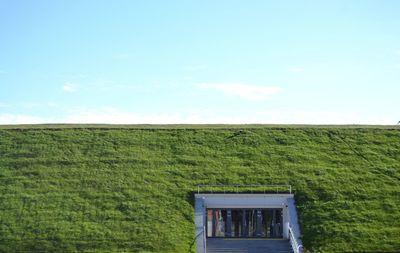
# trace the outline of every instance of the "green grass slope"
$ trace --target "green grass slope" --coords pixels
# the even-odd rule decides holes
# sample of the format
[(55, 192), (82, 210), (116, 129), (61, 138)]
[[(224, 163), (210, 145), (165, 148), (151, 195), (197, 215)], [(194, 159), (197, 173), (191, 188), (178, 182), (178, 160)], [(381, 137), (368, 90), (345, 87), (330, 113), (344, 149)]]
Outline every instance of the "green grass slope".
[(0, 252), (194, 252), (194, 221), (193, 196), (198, 184), (292, 184), (295, 193), (305, 248), (310, 252), (379, 251), (395, 252), (400, 250), (400, 128), (366, 128), (358, 127), (346, 128), (300, 126), (296, 127), (263, 126), (179, 127), (89, 127), (26, 127), (5, 127), (0, 130)]

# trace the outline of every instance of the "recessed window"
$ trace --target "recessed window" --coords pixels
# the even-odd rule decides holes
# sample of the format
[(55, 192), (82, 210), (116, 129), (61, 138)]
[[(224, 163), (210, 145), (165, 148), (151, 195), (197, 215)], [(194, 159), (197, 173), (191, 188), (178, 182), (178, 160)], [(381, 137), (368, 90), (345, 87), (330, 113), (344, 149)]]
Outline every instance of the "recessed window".
[(277, 238), (282, 238), (283, 226), (282, 209), (253, 209), (247, 208), (245, 209), (207, 209), (206, 224), (207, 237), (228, 237), (237, 238), (245, 237)]

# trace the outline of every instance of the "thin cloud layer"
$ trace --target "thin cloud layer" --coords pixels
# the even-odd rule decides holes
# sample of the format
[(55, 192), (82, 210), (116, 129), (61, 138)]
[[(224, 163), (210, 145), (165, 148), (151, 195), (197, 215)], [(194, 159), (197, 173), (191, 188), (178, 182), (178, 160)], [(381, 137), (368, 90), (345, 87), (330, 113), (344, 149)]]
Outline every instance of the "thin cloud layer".
[(278, 87), (268, 86), (259, 86), (237, 83), (201, 83), (196, 86), (202, 89), (206, 89), (213, 90), (221, 92), (226, 95), (236, 96), (248, 100), (252, 100), (256, 101), (265, 100), (269, 99), (274, 94), (282, 92), (282, 88)]
[(121, 111), (112, 107), (97, 108), (99, 109), (78, 108), (62, 112), (58, 118), (48, 118), (31, 115), (26, 115), (6, 113), (0, 113), (0, 124), (29, 124), (52, 123), (102, 124), (187, 124), (271, 124), (361, 124), (394, 125), (399, 121), (388, 115), (368, 115), (351, 112), (346, 113), (331, 111), (277, 111), (273, 110), (267, 111), (245, 111), (247, 113), (234, 111), (217, 111), (213, 109), (195, 110), (194, 109), (170, 113), (162, 113), (144, 114), (126, 111)]
[(4, 113), (0, 114), (0, 125), (17, 124), (31, 124), (50, 123), (46, 119), (39, 117), (31, 115), (21, 114)]
[(77, 90), (76, 86), (70, 83), (65, 83), (63, 86), (63, 91), (66, 92), (70, 92), (68, 93), (74, 92), (78, 91)]

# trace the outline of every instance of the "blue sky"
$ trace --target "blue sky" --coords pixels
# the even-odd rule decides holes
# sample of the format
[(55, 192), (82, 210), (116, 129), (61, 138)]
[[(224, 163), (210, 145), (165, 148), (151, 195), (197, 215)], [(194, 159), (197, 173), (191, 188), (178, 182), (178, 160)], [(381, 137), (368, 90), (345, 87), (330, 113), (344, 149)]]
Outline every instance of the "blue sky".
[(171, 1), (122, 1), (80, 0), (56, 1), (0, 0), (0, 124), (49, 123), (246, 123), (325, 124), (396, 124), (400, 119), (400, 1), (395, 0), (273, 1), (264, 0), (240, 1), (233, 0)]

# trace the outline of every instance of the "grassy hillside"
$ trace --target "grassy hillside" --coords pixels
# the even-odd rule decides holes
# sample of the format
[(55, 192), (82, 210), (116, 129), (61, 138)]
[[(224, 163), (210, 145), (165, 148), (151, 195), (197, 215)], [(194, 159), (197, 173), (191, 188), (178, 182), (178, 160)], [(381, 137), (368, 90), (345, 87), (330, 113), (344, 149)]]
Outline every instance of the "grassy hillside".
[(89, 127), (25, 127), (21, 128), (7, 127), (0, 128), (0, 252), (191, 252), (194, 236), (193, 194), (198, 184), (290, 184), (294, 187), (305, 248), (312, 252), (379, 251), (395, 252), (400, 250), (400, 130), (395, 128), (362, 128), (251, 126), (192, 127), (188, 128), (182, 127)]

